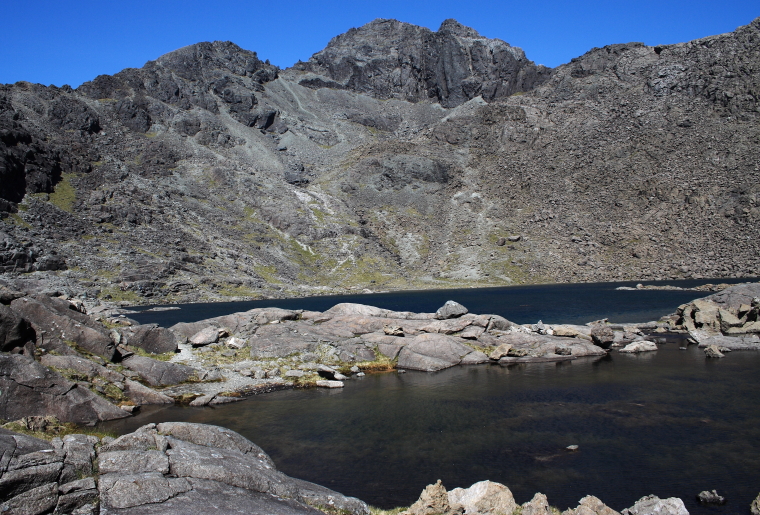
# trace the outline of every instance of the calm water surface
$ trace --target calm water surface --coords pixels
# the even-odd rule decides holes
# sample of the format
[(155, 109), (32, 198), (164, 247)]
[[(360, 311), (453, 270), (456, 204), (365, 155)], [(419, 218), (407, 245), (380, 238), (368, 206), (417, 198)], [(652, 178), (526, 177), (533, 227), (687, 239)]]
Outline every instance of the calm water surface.
[[(137, 313), (129, 316), (142, 323), (156, 323), (167, 327), (179, 322), (190, 322), (261, 307), (274, 307), (323, 311), (339, 303), (348, 302), (367, 304), (391, 310), (421, 312), (434, 312), (448, 300), (453, 299), (466, 306), (471, 313), (500, 315), (518, 324), (533, 323), (542, 320), (547, 323), (584, 323), (605, 318), (613, 322), (641, 322), (655, 320), (664, 315), (674, 312), (677, 306), (710, 293), (690, 291), (621, 291), (614, 289), (619, 286), (635, 286), (637, 282), (556, 284), (466, 289), (406, 291), (371, 294), (341, 295), (235, 302), (182, 304), (179, 310)], [(682, 287), (691, 287), (708, 283), (731, 283), (753, 281), (758, 279), (721, 279), (646, 282), (642, 284), (667, 284)]]
[[(426, 485), (440, 478), (449, 489), (487, 479), (507, 484), (520, 504), (539, 491), (548, 495), (550, 503), (565, 510), (587, 494), (595, 495), (618, 511), (647, 494), (682, 497), (691, 513), (746, 513), (760, 486), (760, 352), (734, 352), (720, 360), (705, 360), (704, 353), (693, 346), (682, 352), (674, 342), (661, 345), (659, 351), (632, 357), (616, 353), (601, 359), (586, 358), (558, 364), (496, 365), (458, 367), (437, 373), (410, 372), (376, 374), (347, 382), (341, 391), (319, 389), (277, 392), (216, 408), (149, 408), (137, 417), (106, 425), (119, 432), (128, 432), (147, 422), (187, 421), (217, 424), (236, 430), (261, 446), (286, 474), (313, 481), (385, 508), (413, 503)], [(697, 506), (694, 496), (702, 490), (715, 488), (729, 499), (729, 505), (715, 509)], [(579, 444), (579, 452), (566, 452), (565, 446)]]

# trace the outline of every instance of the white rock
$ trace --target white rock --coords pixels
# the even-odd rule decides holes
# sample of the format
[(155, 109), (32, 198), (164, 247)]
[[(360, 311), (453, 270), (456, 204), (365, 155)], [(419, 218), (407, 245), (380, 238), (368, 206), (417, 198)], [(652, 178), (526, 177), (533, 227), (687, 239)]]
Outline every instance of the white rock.
[(315, 382), (318, 387), (333, 388), (343, 388), (345, 384), (341, 381), (325, 380), (319, 380)]
[(657, 351), (657, 345), (653, 342), (648, 341), (644, 340), (639, 340), (630, 343), (623, 348), (618, 351), (624, 353), (635, 353), (651, 351)]

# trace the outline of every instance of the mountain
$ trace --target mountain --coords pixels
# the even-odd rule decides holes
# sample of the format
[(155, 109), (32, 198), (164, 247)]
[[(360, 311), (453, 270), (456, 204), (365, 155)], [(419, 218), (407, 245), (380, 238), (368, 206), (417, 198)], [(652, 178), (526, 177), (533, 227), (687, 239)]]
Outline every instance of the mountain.
[(436, 32), (394, 20), (377, 20), (337, 37), (309, 60), (284, 71), (229, 42), (200, 43), (174, 51), (140, 68), (98, 77), (74, 90), (20, 82), (0, 88), (0, 282), (27, 290), (53, 290), (129, 303), (156, 303), (332, 293), (356, 290), (410, 289), (522, 283), (719, 277), (757, 275), (759, 267), (760, 23), (760, 18), (736, 31), (681, 44), (653, 47), (634, 42), (595, 49), (553, 70), (533, 64), (520, 49), (447, 19)]

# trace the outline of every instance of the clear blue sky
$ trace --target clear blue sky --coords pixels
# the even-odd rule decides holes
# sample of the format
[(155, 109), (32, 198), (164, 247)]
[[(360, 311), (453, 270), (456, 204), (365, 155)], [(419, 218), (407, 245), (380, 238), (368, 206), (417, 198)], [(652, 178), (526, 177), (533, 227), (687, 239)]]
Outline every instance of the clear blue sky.
[(553, 67), (564, 63), (596, 46), (640, 40), (650, 45), (675, 43), (730, 31), (760, 16), (760, 0), (730, 0), (721, 2), (697, 0), (578, 1), (530, 0), (512, 1), (460, 0), (412, 1), (385, 0), (376, 2), (299, 0), (277, 1), (206, 0), (38, 1), (4, 0), (0, 25), (0, 83), (11, 83), (21, 80), (48, 84), (76, 86), (101, 74), (113, 74), (127, 67), (141, 67), (144, 63), (172, 50), (201, 41), (229, 40), (284, 68), (321, 50), (332, 37), (377, 18), (393, 18), (436, 30), (445, 18), (454, 18), (491, 38), (499, 38), (524, 49), (529, 59)]

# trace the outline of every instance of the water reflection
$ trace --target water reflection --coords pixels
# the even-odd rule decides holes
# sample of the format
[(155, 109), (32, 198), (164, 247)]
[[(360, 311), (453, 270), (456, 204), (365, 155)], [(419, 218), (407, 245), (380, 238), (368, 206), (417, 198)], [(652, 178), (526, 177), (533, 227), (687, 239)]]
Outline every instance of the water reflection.
[[(215, 408), (153, 408), (134, 418), (109, 425), (124, 432), (150, 421), (184, 420), (218, 424), (235, 429), (263, 447), (286, 473), (326, 485), (380, 506), (406, 505), (415, 500), (424, 486), (440, 478), (448, 487), (467, 486), (484, 478), (508, 484), (519, 502), (526, 502), (538, 490), (548, 495), (551, 503), (562, 507), (575, 506), (581, 495), (594, 494), (619, 511), (646, 494), (683, 497), (691, 514), (708, 512), (693, 501), (698, 491), (715, 488), (729, 499), (729, 506), (743, 512), (757, 493), (760, 476), (760, 405), (758, 369), (760, 353), (736, 352), (721, 360), (706, 360), (702, 352), (693, 347), (681, 352), (678, 343), (667, 343), (656, 352), (635, 356), (614, 353), (609, 357), (554, 363), (460, 367), (433, 374), (415, 372), (376, 374), (348, 382), (343, 390), (282, 391)], [(566, 452), (566, 446), (579, 445), (578, 452)]]

